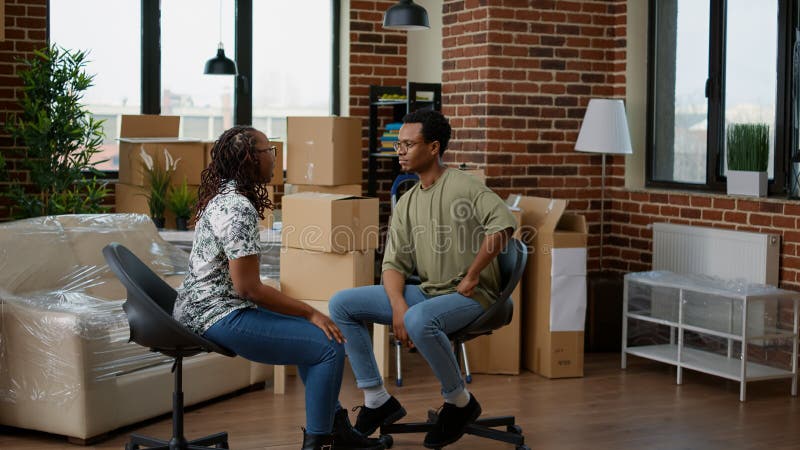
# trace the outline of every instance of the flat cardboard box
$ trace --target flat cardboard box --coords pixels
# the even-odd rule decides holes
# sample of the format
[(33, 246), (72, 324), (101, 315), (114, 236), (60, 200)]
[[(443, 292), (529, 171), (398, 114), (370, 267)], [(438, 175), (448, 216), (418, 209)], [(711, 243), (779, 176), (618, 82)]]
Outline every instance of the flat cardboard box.
[[(520, 371), (521, 351), (521, 342), (522, 304), (521, 300), (522, 290), (522, 279), (511, 295), (514, 306), (514, 310), (511, 323), (496, 330), (491, 334), (476, 338), (466, 343), (469, 366), (472, 373), (499, 374), (518, 375)], [(511, 210), (517, 220), (518, 228), (512, 237), (521, 239), (521, 210)]]
[(352, 251), (374, 249), (378, 248), (379, 228), (378, 199), (323, 193), (306, 192), (282, 196), (282, 246), (324, 252), (344, 253)]
[(168, 151), (174, 160), (179, 160), (170, 182), (174, 185), (182, 184), (185, 178), (190, 185), (199, 185), (201, 181), (201, 173), (205, 166), (204, 147), (202, 141), (171, 138), (120, 138), (119, 157), (119, 182), (127, 184), (142, 186), (147, 184), (142, 166), (143, 162), (140, 153), (140, 149), (144, 148), (145, 152), (153, 158), (155, 166), (165, 167), (166, 162), (164, 152), (164, 148)]
[[(566, 200), (519, 196), (511, 196), (508, 202), (522, 209), (523, 234), (532, 248), (523, 280), (523, 299), (526, 306), (522, 316), (523, 350), (523, 367), (549, 378), (583, 377), (584, 355), (584, 331), (586, 300), (586, 262), (587, 228), (584, 216), (564, 213), (567, 205)], [(535, 230), (535, 233), (526, 233), (526, 229)]]
[(341, 290), (350, 288), (370, 285), (374, 284), (374, 250), (357, 251), (342, 254), (318, 252), (293, 248), (281, 248), (280, 271), (281, 291), (287, 295), (297, 299), (327, 301), (332, 295)]
[(121, 115), (121, 124), (120, 137), (131, 138), (176, 138), (179, 136), (180, 122), (180, 116), (148, 115)]
[(332, 186), (300, 185), (287, 184), (285, 190), (285, 194), (293, 194), (303, 192), (314, 192), (334, 194), (357, 196), (362, 196), (362, 186), (359, 184)]
[[(268, 184), (272, 186), (284, 185), (283, 168), (283, 143), (279, 141), (270, 141), (270, 145), (276, 145), (276, 156), (275, 165), (272, 178)], [(211, 151), (215, 142), (203, 142), (204, 150), (204, 168), (208, 166), (211, 162)]]
[(362, 180), (362, 122), (360, 118), (350, 117), (287, 117), (287, 183), (326, 186), (360, 184)]

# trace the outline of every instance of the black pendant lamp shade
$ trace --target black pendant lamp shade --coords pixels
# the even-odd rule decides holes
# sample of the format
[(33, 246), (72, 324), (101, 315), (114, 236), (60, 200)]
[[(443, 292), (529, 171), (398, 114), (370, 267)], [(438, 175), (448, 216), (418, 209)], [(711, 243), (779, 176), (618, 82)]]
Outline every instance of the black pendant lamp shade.
[(222, 45), (220, 42), (216, 57), (208, 60), (205, 65), (204, 73), (211, 75), (237, 75), (237, 68), (235, 62), (225, 56), (224, 50)]
[(387, 29), (404, 30), (411, 30), (428, 29), (430, 28), (427, 11), (421, 6), (414, 4), (413, 0), (401, 0), (386, 11), (384, 16), (383, 27)]

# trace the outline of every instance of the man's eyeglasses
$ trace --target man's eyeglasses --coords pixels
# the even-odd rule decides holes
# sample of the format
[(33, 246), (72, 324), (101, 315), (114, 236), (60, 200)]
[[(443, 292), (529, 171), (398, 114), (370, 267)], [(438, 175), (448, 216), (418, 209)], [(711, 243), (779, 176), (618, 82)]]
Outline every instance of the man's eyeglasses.
[(277, 148), (277, 146), (273, 145), (263, 149), (256, 149), (256, 151), (260, 153), (267, 152), (271, 153), (274, 156), (276, 156)]
[(395, 151), (399, 151), (402, 150), (406, 151), (410, 150), (413, 146), (417, 145), (420, 142), (406, 141), (399, 141), (392, 144)]

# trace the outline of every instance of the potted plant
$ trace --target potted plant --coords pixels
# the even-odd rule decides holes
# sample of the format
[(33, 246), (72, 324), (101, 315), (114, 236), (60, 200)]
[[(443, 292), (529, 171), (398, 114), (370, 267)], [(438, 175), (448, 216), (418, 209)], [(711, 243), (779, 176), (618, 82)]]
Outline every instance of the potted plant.
[(730, 124), (727, 130), (727, 160), (728, 164), (727, 185), (727, 194), (732, 195), (745, 195), (763, 197), (767, 195), (769, 151), (769, 126), (765, 124), (750, 123), (752, 124)]
[(92, 84), (93, 77), (85, 72), (87, 53), (83, 51), (71, 51), (53, 45), (35, 52), (30, 60), (17, 59), (24, 67), (19, 74), (22, 84), (21, 112), (7, 117), (4, 127), (21, 149), (21, 159), (14, 168), (28, 172), (30, 183), (11, 183), (5, 193), (12, 202), (12, 216), (19, 218), (58, 214), (99, 213), (109, 209), (103, 203), (108, 192), (105, 181), (99, 180), (105, 175), (95, 167), (106, 160), (95, 159), (103, 142), (102, 121), (96, 121), (81, 103), (84, 93)]
[(164, 213), (166, 209), (168, 189), (171, 183), (171, 178), (180, 159), (174, 160), (165, 147), (164, 152), (164, 169), (158, 164), (156, 164), (152, 157), (146, 152), (143, 146), (140, 149), (140, 156), (142, 160), (142, 167), (148, 187), (147, 193), (143, 194), (147, 197), (148, 208), (152, 219), (157, 228), (164, 228), (165, 224)]
[(197, 196), (188, 187), (186, 178), (184, 177), (183, 183), (172, 188), (168, 201), (169, 209), (176, 215), (176, 226), (177, 230), (184, 231), (188, 229), (188, 222), (193, 210), (196, 206)]

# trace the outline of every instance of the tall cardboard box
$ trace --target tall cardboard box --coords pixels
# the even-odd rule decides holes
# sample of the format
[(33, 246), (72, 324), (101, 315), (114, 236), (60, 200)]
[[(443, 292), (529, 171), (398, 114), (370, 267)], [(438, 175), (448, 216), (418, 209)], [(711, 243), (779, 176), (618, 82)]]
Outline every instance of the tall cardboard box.
[[(469, 366), (472, 373), (501, 374), (517, 375), (520, 371), (521, 351), (521, 342), (522, 304), (521, 300), (522, 292), (522, 279), (511, 295), (514, 307), (511, 323), (496, 330), (491, 334), (476, 338), (466, 343)], [(522, 214), (519, 209), (512, 209), (512, 213), (517, 220), (518, 229), (514, 233), (513, 238), (521, 239), (521, 218)]]
[(372, 285), (374, 281), (374, 250), (355, 251), (342, 254), (318, 252), (294, 248), (283, 248), (280, 263), (280, 271), (281, 291), (285, 294), (297, 299), (308, 300), (328, 301), (332, 295), (340, 290), (356, 287)]
[(361, 119), (352, 117), (287, 117), (287, 183), (326, 186), (360, 184), (362, 180), (362, 170)]
[(282, 246), (324, 252), (346, 253), (352, 251), (374, 249), (378, 248), (379, 228), (378, 199), (310, 192), (282, 196)]
[(304, 185), (297, 185), (287, 184), (285, 190), (285, 194), (293, 194), (303, 192), (314, 192), (345, 195), (354, 196), (362, 196), (362, 188), (361, 184), (330, 186)]
[[(531, 241), (527, 243), (532, 246), (523, 280), (523, 293), (524, 305), (522, 330), (523, 336), (523, 364), (525, 368), (549, 378), (583, 377), (584, 347), (584, 331), (586, 300), (586, 282), (587, 228), (585, 219), (582, 215), (565, 214), (567, 200), (519, 196), (512, 196), (508, 201), (522, 210), (523, 235)], [(526, 233), (526, 229), (535, 231), (535, 233)]]
[(140, 153), (142, 149), (153, 159), (154, 165), (165, 167), (166, 162), (164, 152), (165, 148), (175, 160), (179, 160), (171, 181), (173, 185), (181, 184), (185, 179), (189, 185), (199, 185), (202, 171), (205, 166), (204, 145), (200, 140), (178, 138), (179, 132), (180, 118), (176, 116), (132, 115), (123, 115), (121, 121), (121, 128), (119, 142), (119, 183), (141, 186), (145, 186), (146, 182)]
[[(276, 146), (275, 166), (273, 172), (272, 178), (268, 184), (272, 186), (284, 185), (283, 156), (283, 143), (279, 141), (270, 141), (270, 145)], [(215, 142), (203, 142), (204, 150), (204, 168), (208, 166), (211, 162), (211, 151)]]

